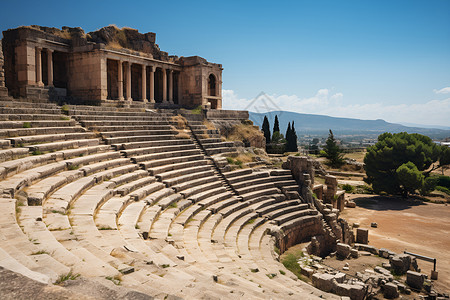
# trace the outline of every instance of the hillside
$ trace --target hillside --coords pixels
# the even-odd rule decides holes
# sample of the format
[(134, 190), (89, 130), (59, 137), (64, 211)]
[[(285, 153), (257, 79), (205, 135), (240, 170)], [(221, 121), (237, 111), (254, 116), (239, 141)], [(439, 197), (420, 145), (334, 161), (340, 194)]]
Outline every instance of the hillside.
[(261, 113), (249, 112), (251, 120), (257, 125), (261, 127), (264, 116), (267, 115), (272, 129), (275, 115), (278, 115), (280, 123), (280, 128), (283, 134), (289, 121), (294, 120), (296, 130), (299, 135), (307, 134), (320, 135), (328, 134), (328, 130), (332, 129), (335, 134), (342, 135), (378, 135), (384, 132), (401, 132), (405, 131), (409, 133), (418, 133), (426, 135), (436, 139), (445, 138), (450, 136), (450, 130), (446, 130), (435, 128), (408, 127), (400, 124), (390, 123), (380, 119), (376, 120), (364, 120), (358, 119), (333, 117), (322, 115), (306, 114), (284, 111), (273, 111), (275, 112)]

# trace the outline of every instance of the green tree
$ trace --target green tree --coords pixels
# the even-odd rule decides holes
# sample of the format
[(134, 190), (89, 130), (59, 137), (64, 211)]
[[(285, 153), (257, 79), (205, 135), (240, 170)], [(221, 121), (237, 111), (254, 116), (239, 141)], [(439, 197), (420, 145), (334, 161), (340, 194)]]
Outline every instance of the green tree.
[(338, 167), (342, 165), (343, 163), (343, 156), (342, 151), (338, 145), (334, 137), (332, 130), (330, 128), (329, 133), (329, 135), (326, 141), (326, 146), (325, 144), (324, 150), (326, 154), (326, 158), (328, 159), (331, 166), (334, 167)]
[(292, 127), (291, 125), (292, 134), (291, 138), (292, 142), (291, 141), (292, 147), (292, 152), (297, 152), (298, 150), (298, 146), (297, 144), (298, 138), (296, 133), (294, 121), (292, 121)]
[(270, 143), (271, 142), (271, 138), (270, 127), (269, 122), (267, 116), (264, 116), (263, 124), (262, 125), (262, 129), (264, 136), (266, 140), (266, 144)]
[(297, 137), (294, 126), (294, 122), (292, 122), (292, 127), (289, 121), (288, 126), (286, 133), (286, 151), (289, 152), (296, 152), (298, 151), (297, 142)]
[[(409, 178), (407, 174), (412, 174), (415, 170), (408, 166), (404, 166), (399, 170), (400, 166), (410, 163), (413, 164), (422, 175), (427, 178), (432, 170), (449, 164), (450, 160), (448, 156), (447, 149), (437, 145), (428, 137), (420, 134), (409, 134), (405, 132), (395, 134), (387, 133), (381, 134), (378, 138), (378, 142), (373, 146), (367, 148), (367, 152), (364, 159), (366, 173), (367, 177), (364, 180), (369, 184), (371, 184), (373, 189), (376, 193), (385, 192), (389, 194), (404, 194), (405, 190), (405, 178)], [(422, 190), (425, 184), (432, 184), (426, 180), (422, 182), (422, 186), (416, 189)], [(407, 192), (411, 192), (411, 185), (406, 185)], [(408, 167), (409, 171), (404, 168)], [(401, 175), (399, 176), (398, 170)]]
[(417, 190), (423, 187), (424, 183), (424, 175), (417, 168), (413, 162), (407, 162), (398, 167), (396, 171), (397, 180), (400, 186), (402, 196), (407, 199), (408, 193), (413, 193)]
[(278, 132), (280, 132), (279, 123), (277, 115), (275, 117), (274, 124), (273, 133)]

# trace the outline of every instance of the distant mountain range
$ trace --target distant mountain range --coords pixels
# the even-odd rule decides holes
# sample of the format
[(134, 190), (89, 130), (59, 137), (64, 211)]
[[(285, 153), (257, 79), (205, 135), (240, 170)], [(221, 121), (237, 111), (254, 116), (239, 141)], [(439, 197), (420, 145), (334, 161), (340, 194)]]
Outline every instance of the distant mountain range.
[(330, 128), (335, 135), (359, 135), (371, 137), (375, 137), (384, 132), (390, 132), (394, 133), (398, 132), (419, 133), (435, 139), (440, 139), (450, 137), (450, 128), (430, 128), (405, 126), (400, 124), (390, 123), (380, 119), (374, 120), (366, 120), (347, 118), (332, 117), (323, 115), (305, 114), (286, 111), (273, 111), (275, 112), (261, 113), (249, 112), (251, 120), (261, 128), (264, 116), (267, 115), (272, 131), (275, 115), (277, 115), (279, 119), (281, 133), (285, 133), (288, 122), (294, 121), (296, 130), (298, 135), (303, 135), (307, 134), (314, 135), (327, 135)]

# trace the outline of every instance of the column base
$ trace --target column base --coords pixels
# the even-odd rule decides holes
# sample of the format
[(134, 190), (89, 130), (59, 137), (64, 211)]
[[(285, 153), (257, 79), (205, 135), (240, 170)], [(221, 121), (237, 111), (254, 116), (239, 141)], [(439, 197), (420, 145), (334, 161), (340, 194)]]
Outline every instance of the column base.
[(147, 99), (142, 99), (141, 101), (145, 103), (149, 102), (148, 101)]
[(118, 100), (120, 101), (124, 101), (125, 100), (124, 97), (119, 97)]
[(152, 103), (156, 103), (155, 99), (150, 99), (149, 102)]

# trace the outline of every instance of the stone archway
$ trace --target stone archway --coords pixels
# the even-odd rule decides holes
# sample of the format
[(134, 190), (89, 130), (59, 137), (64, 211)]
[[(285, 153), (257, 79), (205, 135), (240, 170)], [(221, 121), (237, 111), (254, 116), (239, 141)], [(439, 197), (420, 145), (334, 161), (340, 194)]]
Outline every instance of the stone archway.
[(216, 96), (216, 91), (217, 81), (215, 76), (213, 75), (215, 74), (210, 74), (208, 78), (208, 96)]

